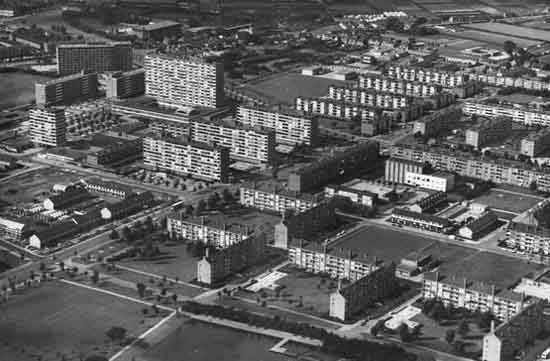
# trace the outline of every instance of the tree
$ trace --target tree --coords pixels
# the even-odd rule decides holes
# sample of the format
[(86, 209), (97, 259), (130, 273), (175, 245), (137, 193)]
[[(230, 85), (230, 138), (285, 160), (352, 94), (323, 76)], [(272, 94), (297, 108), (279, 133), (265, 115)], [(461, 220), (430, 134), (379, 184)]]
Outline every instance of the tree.
[(510, 55), (512, 55), (517, 48), (516, 44), (512, 41), (511, 41), (508, 40), (503, 43), (503, 47), (504, 51)]
[(218, 206), (220, 199), (219, 193), (215, 192), (211, 194), (208, 199), (208, 208), (210, 209), (214, 209)]
[(62, 271), (66, 270), (65, 269), (65, 265), (63, 261), (60, 261), (59, 263), (59, 267), (61, 270)]
[(411, 337), (409, 329), (407, 325), (403, 323), (399, 326), (399, 328), (398, 330), (400, 338), (402, 342), (409, 342), (411, 339)]
[(122, 239), (124, 239), (126, 241), (130, 241), (130, 240), (132, 237), (132, 233), (129, 227), (128, 226), (124, 226), (122, 230)]
[(529, 189), (532, 191), (536, 191), (537, 189), (537, 183), (536, 181), (532, 181), (529, 185)]
[(206, 205), (205, 201), (201, 199), (197, 204), (195, 208), (194, 216), (200, 216), (204, 211), (206, 207)]
[(186, 216), (191, 216), (193, 214), (194, 208), (193, 206), (189, 204), (185, 207), (185, 211), (184, 212)]
[(121, 341), (125, 338), (127, 332), (125, 328), (117, 326), (113, 326), (106, 333), (109, 338), (112, 342)]
[(469, 325), (466, 319), (462, 319), (458, 326), (457, 333), (462, 336), (464, 336), (468, 334), (469, 330)]
[(91, 275), (91, 280), (93, 284), (97, 284), (99, 281), (99, 272), (96, 270), (94, 270), (92, 276)]
[(136, 284), (138, 294), (140, 298), (144, 298), (145, 297), (146, 285), (140, 282)]
[(447, 343), (452, 344), (455, 339), (455, 331), (451, 329), (449, 330), (447, 330), (445, 334), (445, 339)]
[(119, 238), (119, 234), (116, 229), (111, 230), (110, 239), (115, 240), (113, 239), (117, 239)]
[(230, 189), (225, 188), (222, 193), (223, 202), (227, 204), (230, 204), (234, 202), (234, 198), (233, 194), (228, 190)]

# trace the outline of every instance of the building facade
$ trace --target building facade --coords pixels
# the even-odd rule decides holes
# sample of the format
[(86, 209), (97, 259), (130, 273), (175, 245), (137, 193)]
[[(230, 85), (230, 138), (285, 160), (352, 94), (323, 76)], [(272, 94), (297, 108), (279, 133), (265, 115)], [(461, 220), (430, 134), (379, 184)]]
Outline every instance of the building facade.
[(258, 126), (262, 128), (275, 130), (276, 142), (280, 144), (295, 145), (302, 144), (310, 146), (317, 146), (319, 139), (319, 127), (317, 118), (298, 114), (293, 114), (276, 110), (272, 111), (265, 108), (241, 106), (237, 109), (237, 121), (244, 125), (254, 127)]
[(146, 71), (146, 94), (156, 98), (160, 105), (173, 106), (195, 106), (218, 107), (224, 104), (224, 76), (223, 63), (209, 63), (199, 58), (184, 58), (155, 54), (145, 56), (144, 67)]
[(110, 99), (121, 99), (140, 95), (145, 93), (145, 69), (138, 69), (125, 72), (117, 72), (108, 74), (106, 80), (106, 97)]
[(435, 216), (430, 214), (426, 214), (402, 208), (394, 208), (390, 217), (389, 220), (393, 223), (421, 229), (432, 232), (443, 233), (449, 233), (452, 228), (452, 224), (445, 218)]
[(538, 132), (530, 134), (526, 137), (521, 140), (520, 149), (521, 154), (525, 155), (529, 157), (534, 157), (547, 150), (550, 146), (550, 130), (546, 128)]
[(145, 165), (156, 168), (205, 180), (227, 182), (228, 180), (228, 171), (230, 162), (229, 157), (229, 149), (224, 147), (212, 146), (179, 138), (163, 137), (145, 137), (143, 140), (143, 155)]
[(392, 158), (385, 161), (385, 175), (384, 180), (391, 183), (404, 184), (406, 181), (406, 174), (410, 172), (418, 174), (423, 174), (425, 170), (426, 166), (424, 163), (407, 160), (397, 159)]
[(32, 142), (38, 145), (54, 147), (63, 146), (66, 142), (66, 126), (65, 113), (64, 109), (51, 107), (42, 108), (38, 107), (29, 111), (29, 121), (30, 135)]
[(474, 127), (466, 129), (465, 136), (465, 143), (472, 146), (477, 149), (478, 149), (492, 142), (498, 142), (508, 137), (512, 134), (512, 119), (507, 117), (499, 117), (497, 118), (489, 118), (481, 119), (480, 123)]
[(241, 205), (248, 207), (256, 208), (262, 211), (268, 211), (281, 214), (289, 210), (296, 212), (303, 212), (318, 205), (320, 201), (320, 198), (307, 194), (302, 194), (295, 192), (285, 190), (267, 189), (244, 186), (240, 188), (240, 196), (239, 201)]
[(463, 102), (463, 112), (467, 115), (475, 115), (489, 117), (507, 117), (512, 119), (512, 121), (522, 123), (528, 125), (533, 125), (550, 126), (550, 113), (542, 110), (538, 110), (515, 104), (507, 104), (470, 101)]
[(446, 192), (450, 191), (454, 189), (455, 181), (455, 175), (448, 173), (438, 172), (431, 174), (425, 174), (407, 171), (405, 175), (405, 184), (437, 191), (442, 192)]
[(97, 73), (90, 73), (88, 74), (80, 73), (55, 79), (35, 83), (35, 99), (38, 106), (44, 106), (69, 105), (73, 103), (98, 97), (98, 78)]
[(114, 42), (112, 43), (92, 43), (70, 44), (61, 44), (57, 46), (57, 61), (58, 73), (61, 75), (68, 75), (78, 73), (82, 71), (89, 72), (129, 71), (132, 67), (132, 48), (130, 43), (126, 42)]

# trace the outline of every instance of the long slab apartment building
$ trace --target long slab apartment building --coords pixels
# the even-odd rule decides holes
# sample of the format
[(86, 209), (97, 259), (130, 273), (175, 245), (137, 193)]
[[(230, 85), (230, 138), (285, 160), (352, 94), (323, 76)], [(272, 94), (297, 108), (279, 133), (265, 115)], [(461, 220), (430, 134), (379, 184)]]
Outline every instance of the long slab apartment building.
[(472, 101), (467, 101), (463, 103), (463, 113), (467, 115), (474, 115), (490, 117), (508, 117), (512, 119), (512, 121), (530, 125), (550, 126), (550, 111), (522, 106), (518, 106), (517, 104), (505, 103), (480, 102)]
[(438, 148), (431, 149), (421, 145), (408, 146), (400, 145), (395, 145), (391, 150), (391, 158), (403, 159), (423, 163), (427, 162), (437, 169), (443, 171), (455, 173), (464, 176), (479, 179), (491, 181), (502, 184), (508, 184), (527, 188), (535, 181), (538, 189), (544, 191), (550, 191), (550, 172), (541, 169), (537, 169), (524, 163), (500, 159), (494, 160), (487, 160), (465, 153)]
[(75, 74), (50, 80), (35, 83), (35, 94), (36, 104), (40, 106), (45, 106), (68, 105), (75, 102), (87, 100), (98, 96), (98, 77), (97, 73), (90, 73), (86, 74), (82, 72)]
[(240, 196), (239, 201), (242, 206), (256, 208), (262, 211), (268, 211), (281, 214), (288, 210), (296, 212), (303, 212), (319, 205), (321, 199), (316, 196), (308, 194), (301, 194), (297, 192), (284, 189), (279, 189), (266, 187), (246, 186), (240, 187)]
[(57, 46), (56, 52), (58, 72), (61, 75), (68, 75), (78, 73), (82, 71), (89, 72), (129, 71), (132, 67), (132, 48), (130, 42), (112, 42), (110, 43), (91, 43), (61, 44)]
[(210, 181), (216, 181), (227, 182), (230, 161), (228, 148), (191, 141), (182, 138), (168, 137), (145, 137), (143, 141), (143, 156), (145, 165), (155, 168)]
[(319, 127), (317, 118), (294, 112), (287, 110), (283, 111), (279, 109), (275, 110), (271, 110), (267, 108), (242, 106), (239, 106), (237, 110), (237, 121), (241, 124), (253, 127), (259, 126), (261, 128), (274, 130), (277, 144), (297, 145), (302, 144), (309, 146), (316, 146), (319, 141)]

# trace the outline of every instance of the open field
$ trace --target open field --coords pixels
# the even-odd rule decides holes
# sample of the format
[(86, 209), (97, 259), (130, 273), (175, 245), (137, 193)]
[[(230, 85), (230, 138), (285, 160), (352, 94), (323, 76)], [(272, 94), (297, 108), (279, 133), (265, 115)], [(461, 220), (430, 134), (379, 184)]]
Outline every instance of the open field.
[(488, 284), (493, 284), (500, 289), (506, 289), (512, 285), (528, 273), (541, 270), (543, 266), (514, 258), (486, 252), (480, 252), (463, 260), (452, 263), (444, 263), (440, 266), (439, 271), (442, 275), (454, 276), (461, 278), (465, 278)]
[(538, 203), (541, 199), (530, 196), (526, 194), (522, 196), (496, 190), (490, 190), (489, 192), (475, 199), (476, 203), (484, 204), (490, 207), (516, 213), (520, 213), (531, 208)]
[(16, 72), (5, 72), (0, 74), (0, 110), (16, 106), (30, 103), (34, 101), (34, 83), (38, 81), (47, 80), (52, 78), (46, 76)]
[(455, 33), (450, 33), (449, 36), (453, 36), (459, 38), (463, 38), (477, 41), (482, 42), (489, 44), (493, 46), (498, 46), (502, 47), (505, 41), (513, 41), (517, 45), (521, 47), (527, 47), (535, 45), (541, 42), (539, 41), (531, 40), (515, 37), (508, 35), (498, 34), (486, 32), (479, 30), (472, 29), (468, 29), (463, 31), (459, 31)]
[(78, 174), (59, 170), (55, 168), (42, 168), (10, 179), (0, 184), (0, 195), (2, 199), (10, 203), (25, 203), (34, 201), (34, 199), (43, 199), (47, 197), (51, 191), (54, 184), (59, 183), (67, 184), (79, 180), (84, 177)]
[(3, 360), (36, 361), (39, 354), (42, 361), (59, 361), (64, 354), (67, 361), (80, 360), (92, 354), (100, 354), (111, 355), (121, 347), (108, 341), (106, 333), (112, 326), (125, 327), (129, 337), (136, 337), (159, 320), (154, 318), (144, 318), (141, 312), (143, 305), (115, 297), (54, 281), (42, 285), (38, 288), (29, 290), (23, 294), (14, 296), (6, 304), (0, 304), (0, 354)]
[(347, 235), (345, 235), (334, 243), (329, 246), (333, 248), (335, 247), (353, 250), (356, 253), (367, 253), (371, 258), (375, 256), (385, 261), (393, 261), (399, 263), (400, 259), (413, 251), (417, 251), (435, 242), (424, 237), (405, 232), (369, 225)]
[(278, 74), (265, 79), (250, 82), (246, 84), (240, 89), (246, 93), (250, 92), (253, 97), (254, 95), (270, 99), (277, 102), (293, 105), (295, 98), (299, 96), (308, 97), (320, 97), (328, 94), (328, 89), (330, 85), (340, 85), (346, 83), (341, 81), (311, 76), (307, 76), (296, 73), (288, 73), (286, 74)]
[(533, 40), (546, 41), (550, 38), (550, 31), (548, 31), (509, 24), (492, 22), (486, 23), (479, 23), (469, 24), (463, 25), (463, 27), (473, 29), (494, 33), (501, 34), (505, 35), (512, 34), (516, 37), (519, 37)]

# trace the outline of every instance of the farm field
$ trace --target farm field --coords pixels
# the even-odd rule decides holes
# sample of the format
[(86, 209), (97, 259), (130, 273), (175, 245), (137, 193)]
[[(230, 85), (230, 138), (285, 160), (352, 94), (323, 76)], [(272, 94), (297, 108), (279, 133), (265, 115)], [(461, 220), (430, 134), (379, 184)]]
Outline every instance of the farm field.
[(30, 103), (34, 101), (34, 82), (51, 79), (51, 78), (47, 76), (23, 73), (19, 72), (5, 72), (0, 74), (0, 110)]
[(496, 190), (491, 190), (485, 194), (484, 194), (479, 197), (475, 198), (475, 202), (487, 205), (491, 208), (500, 209), (510, 212), (517, 213), (523, 212), (531, 208), (539, 202), (541, 201), (541, 198), (531, 196), (527, 194), (523, 195), (514, 194), (507, 192), (503, 192)]
[(64, 356), (66, 361), (78, 361), (92, 354), (111, 355), (121, 347), (108, 340), (106, 333), (112, 326), (118, 326), (126, 329), (129, 337), (136, 337), (160, 320), (156, 318), (144, 317), (141, 312), (143, 305), (115, 297), (59, 282), (53, 281), (42, 285), (35, 289), (26, 290), (24, 294), (14, 296), (6, 303), (0, 304), (0, 354), (3, 360), (35, 361), (38, 354), (43, 361), (58, 361)]
[(521, 47), (527, 47), (535, 45), (541, 42), (538, 41), (526, 39), (499, 34), (491, 33), (473, 29), (467, 29), (463, 31), (459, 31), (455, 33), (450, 33), (449, 35), (459, 38), (463, 38), (482, 42), (502, 47), (505, 41), (513, 41), (517, 45)]
[(529, 39), (533, 40), (546, 41), (550, 38), (550, 31), (548, 31), (509, 24), (492, 22), (482, 23), (469, 24), (463, 25), (463, 27), (473, 29), (495, 33), (506, 35), (510, 34), (514, 34), (515, 37), (520, 37)]

